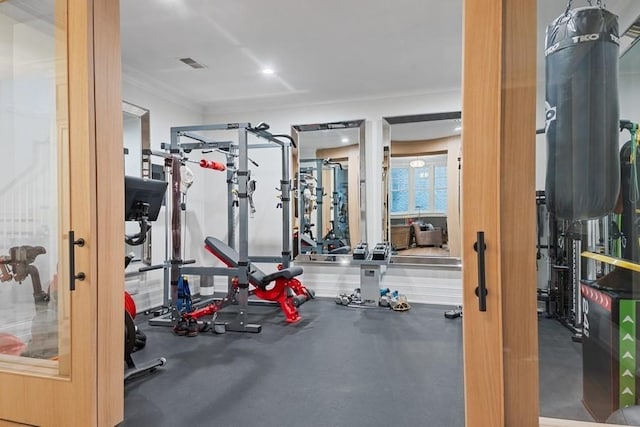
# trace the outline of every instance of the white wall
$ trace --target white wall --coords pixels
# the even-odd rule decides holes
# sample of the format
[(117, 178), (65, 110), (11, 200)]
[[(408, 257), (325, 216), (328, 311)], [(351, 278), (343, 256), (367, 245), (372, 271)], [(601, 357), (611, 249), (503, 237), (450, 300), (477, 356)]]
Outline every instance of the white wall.
[[(448, 266), (426, 266), (392, 264), (381, 270), (380, 287), (389, 289), (407, 297), (409, 303), (419, 302), (452, 306), (462, 305), (462, 273), (460, 267)], [(316, 296), (333, 298), (340, 294), (352, 294), (355, 288), (360, 288), (361, 267), (357, 266), (347, 265), (339, 263), (311, 262), (306, 262), (302, 265), (304, 273), (300, 280), (307, 286), (315, 290)]]
[[(123, 100), (150, 110), (150, 130), (151, 148), (158, 151), (162, 142), (170, 142), (170, 128), (174, 126), (181, 126), (193, 124), (199, 124), (203, 122), (203, 116), (199, 106), (190, 106), (182, 100), (173, 101), (168, 98), (141, 88), (136, 81), (132, 81), (125, 73), (123, 77), (123, 85), (122, 92)], [(203, 178), (203, 171), (195, 167), (191, 167), (195, 175), (195, 182), (188, 192), (187, 209), (186, 213), (187, 223), (185, 242), (185, 259), (195, 259), (200, 263), (207, 257), (202, 248), (203, 236), (205, 182)], [(132, 265), (128, 270), (126, 288), (136, 294), (134, 298), (138, 306), (138, 310), (160, 305), (162, 301), (162, 269), (140, 275), (133, 275), (129, 272), (136, 271), (140, 265)], [(165, 209), (163, 208), (157, 221), (152, 226), (152, 264), (161, 264), (165, 257)], [(162, 164), (161, 159), (153, 157), (151, 163)], [(193, 284), (197, 287), (198, 283), (192, 280)]]

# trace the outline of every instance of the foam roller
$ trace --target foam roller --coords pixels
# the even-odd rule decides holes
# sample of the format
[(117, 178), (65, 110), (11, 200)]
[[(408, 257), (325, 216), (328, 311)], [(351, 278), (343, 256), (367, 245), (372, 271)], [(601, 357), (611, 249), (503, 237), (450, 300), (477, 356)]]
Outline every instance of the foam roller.
[(296, 296), (292, 298), (292, 302), (294, 306), (294, 307), (298, 307), (308, 301), (308, 297), (305, 295), (296, 295)]

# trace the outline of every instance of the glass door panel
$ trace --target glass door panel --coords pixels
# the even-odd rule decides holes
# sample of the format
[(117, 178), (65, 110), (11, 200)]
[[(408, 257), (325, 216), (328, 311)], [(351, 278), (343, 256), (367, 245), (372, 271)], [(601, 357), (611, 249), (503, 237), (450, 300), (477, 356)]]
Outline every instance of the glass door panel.
[(637, 34), (637, 27), (626, 32), (640, 12), (631, 2), (619, 2), (571, 5), (545, 3), (539, 8), (538, 41), (540, 56), (538, 65), (547, 78), (539, 83), (538, 105), (546, 107), (538, 112), (536, 199), (538, 223), (537, 243), (540, 380), (540, 410), (543, 417), (626, 425), (640, 425), (638, 361), (640, 330), (636, 325), (640, 318), (640, 255), (639, 232), (638, 127), (640, 120), (640, 48), (637, 44), (626, 50)]
[(63, 376), (69, 376), (70, 328), (69, 287), (63, 277), (69, 277), (60, 267), (68, 265), (62, 239), (69, 228), (64, 206), (68, 201), (67, 177), (68, 172), (67, 67), (66, 2), (40, 1), (11, 1), (0, 3), (0, 120), (2, 155), (0, 171), (0, 288), (0, 370)]

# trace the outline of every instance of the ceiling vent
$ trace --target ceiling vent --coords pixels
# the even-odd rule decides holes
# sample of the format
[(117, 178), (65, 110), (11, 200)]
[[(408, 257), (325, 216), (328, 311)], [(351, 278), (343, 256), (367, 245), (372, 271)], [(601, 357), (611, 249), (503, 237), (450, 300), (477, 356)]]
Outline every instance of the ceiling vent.
[(181, 58), (178, 60), (194, 69), (202, 69), (207, 68), (206, 66), (198, 62), (191, 58), (187, 57), (188, 58)]

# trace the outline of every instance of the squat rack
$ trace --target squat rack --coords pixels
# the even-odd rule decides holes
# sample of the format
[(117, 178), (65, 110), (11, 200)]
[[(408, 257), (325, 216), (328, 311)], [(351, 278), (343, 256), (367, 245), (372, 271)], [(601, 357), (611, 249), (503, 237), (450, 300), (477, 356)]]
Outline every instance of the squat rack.
[[(167, 315), (151, 319), (149, 324), (154, 325), (171, 326), (178, 318), (174, 304), (177, 298), (178, 280), (181, 274), (193, 274), (203, 276), (223, 275), (229, 277), (229, 296), (232, 292), (231, 277), (238, 277), (238, 292), (237, 301), (239, 308), (237, 318), (227, 325), (227, 330), (245, 332), (260, 332), (260, 325), (252, 325), (247, 323), (249, 272), (251, 262), (277, 262), (282, 264), (283, 268), (289, 268), (291, 260), (290, 239), (290, 195), (291, 191), (290, 168), (290, 151), (293, 141), (289, 135), (275, 135), (267, 131), (268, 125), (261, 123), (253, 128), (250, 123), (231, 123), (175, 127), (170, 130), (171, 144), (162, 143), (161, 148), (166, 151), (150, 153), (165, 158), (165, 165), (172, 169), (171, 202), (171, 228), (168, 223), (169, 211), (166, 217), (167, 226), (165, 236), (165, 260), (162, 265), (150, 267), (145, 270), (162, 268), (164, 272), (163, 289), (163, 306), (171, 309)], [(238, 268), (184, 266), (194, 262), (182, 260), (181, 249), (180, 198), (180, 166), (184, 160), (184, 155), (194, 150), (212, 150), (224, 153), (226, 157), (227, 184), (228, 190), (227, 195), (228, 245), (235, 249), (234, 195), (232, 189), (237, 184), (239, 216)], [(250, 172), (248, 168), (249, 161), (258, 167), (258, 164), (249, 158), (249, 149), (270, 148), (280, 146), (282, 155), (282, 173), (279, 191), (282, 204), (282, 253), (278, 256), (249, 256), (248, 250), (249, 188)], [(238, 142), (226, 141), (212, 141), (197, 133), (207, 131), (238, 130)], [(248, 133), (268, 141), (268, 143), (248, 144)], [(193, 142), (181, 142), (181, 138), (188, 138)], [(289, 139), (284, 141), (279, 138)]]

